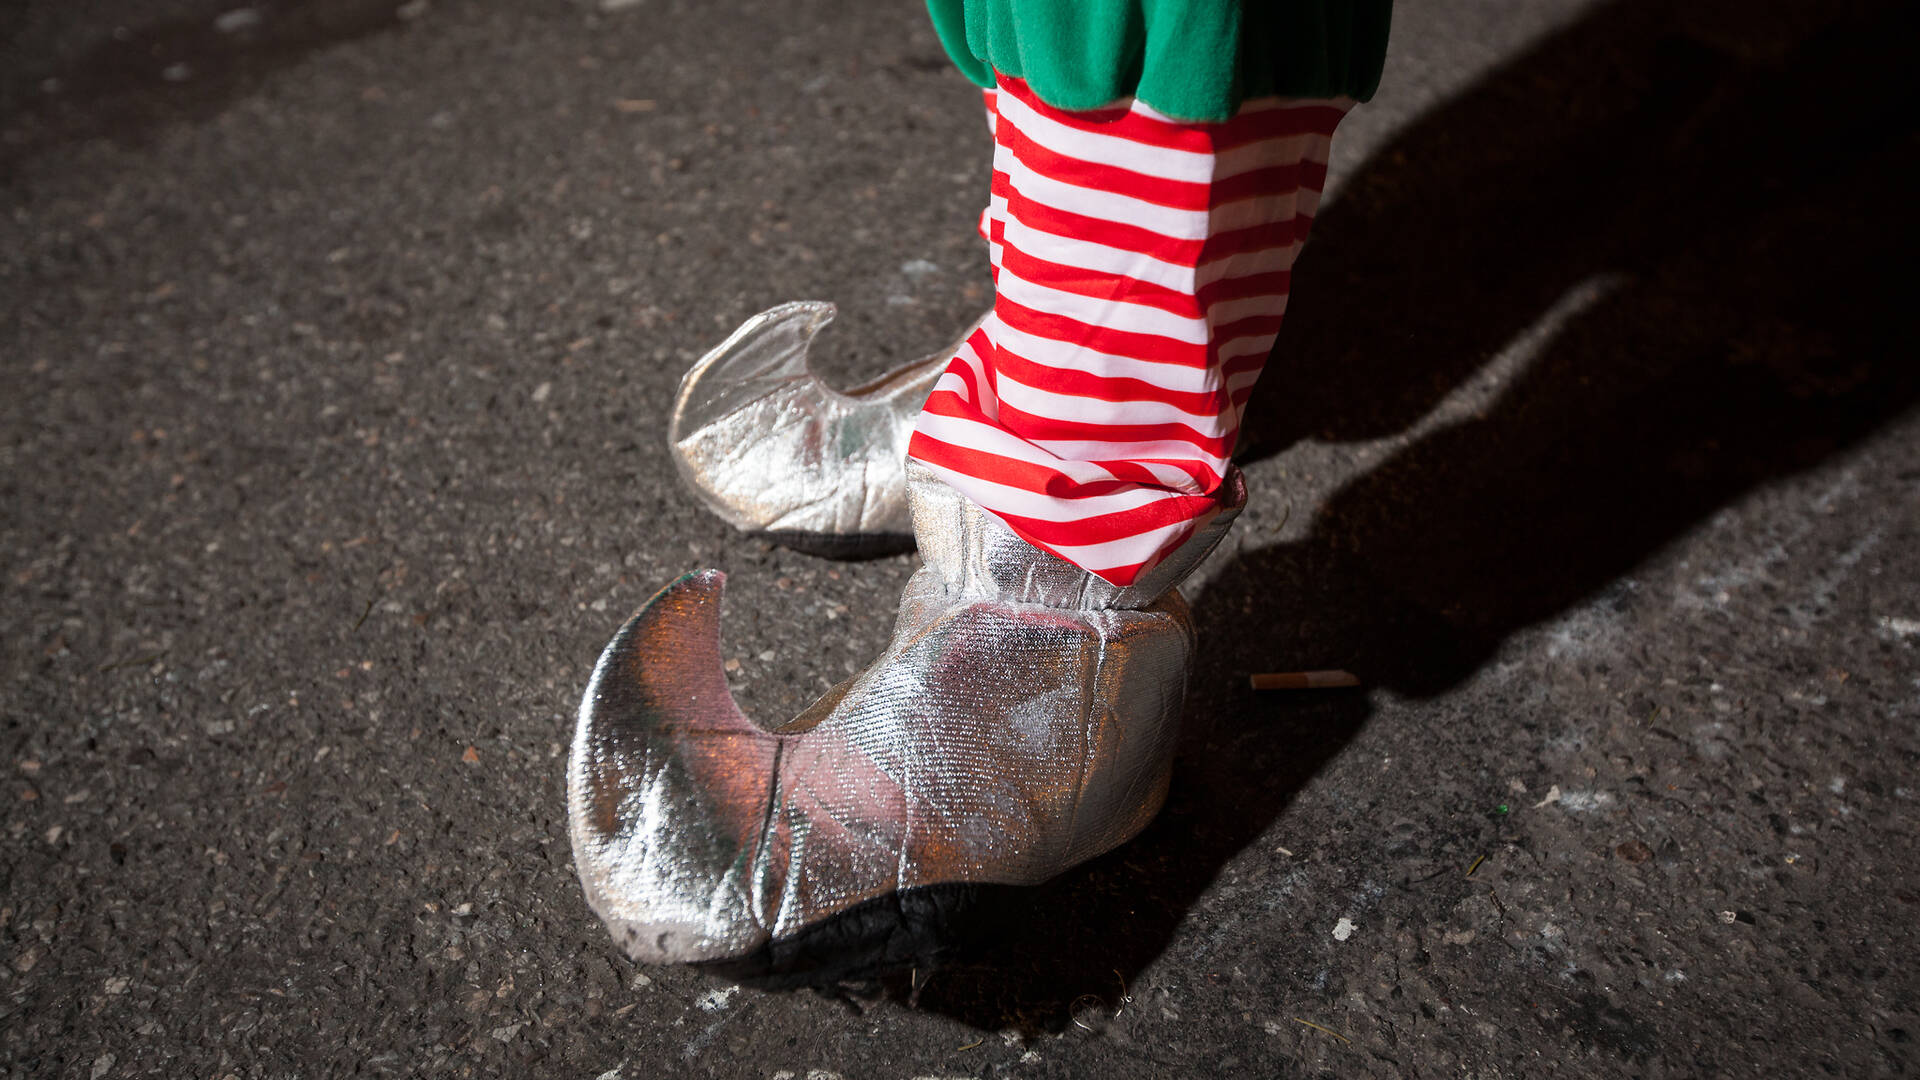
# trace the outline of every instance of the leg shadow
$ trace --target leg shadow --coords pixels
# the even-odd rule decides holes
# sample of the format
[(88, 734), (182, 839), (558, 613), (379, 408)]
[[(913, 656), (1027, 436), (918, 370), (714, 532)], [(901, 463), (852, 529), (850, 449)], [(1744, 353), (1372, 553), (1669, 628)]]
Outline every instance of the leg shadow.
[(1243, 676), (1275, 666), (1351, 668), (1368, 683), (1412, 695), (1437, 695), (1469, 677), (1510, 634), (1592, 596), (1743, 491), (1813, 465), (1857, 442), (1920, 401), (1915, 330), (1900, 313), (1920, 185), (1920, 146), (1893, 86), (1914, 40), (1906, 13), (1886, 5), (1790, 34), (1739, 7), (1721, 23), (1686, 25), (1662, 2), (1606, 5), (1427, 118), (1376, 157), (1322, 217), (1257, 419), (1272, 452), (1298, 438), (1367, 439), (1403, 431), (1581, 281), (1616, 274), (1614, 288), (1564, 325), (1550, 346), (1478, 417), (1433, 431), (1333, 495), (1302, 542), (1243, 553), (1195, 602), (1203, 644), (1169, 811), (1136, 842), (1071, 873), (997, 929), (971, 962), (938, 972), (918, 993), (918, 1005), (981, 1027), (1057, 1030), (1115, 1004), (1226, 863), (1270, 828), (1301, 784), (1347, 744), (1369, 713), (1360, 693), (1253, 697)]

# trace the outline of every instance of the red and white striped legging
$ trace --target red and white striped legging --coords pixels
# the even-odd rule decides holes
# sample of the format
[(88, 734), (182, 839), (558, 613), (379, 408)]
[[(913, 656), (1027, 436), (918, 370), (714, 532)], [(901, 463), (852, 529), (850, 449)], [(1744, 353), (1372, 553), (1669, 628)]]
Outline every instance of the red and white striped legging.
[(982, 217), (997, 291), (992, 313), (960, 349), (924, 405), (908, 453), (1033, 544), (1120, 585), (1129, 584), (1213, 517), (1247, 398), (1266, 361), (1287, 303), (1291, 267), (1307, 233), (1324, 184), (1331, 136), (1349, 101), (1268, 99), (1250, 101), (1230, 121), (1199, 124), (1174, 121), (1137, 102), (1092, 112), (1064, 112), (1044, 104), (1022, 82), (1002, 76), (986, 97), (996, 145), (990, 203)]

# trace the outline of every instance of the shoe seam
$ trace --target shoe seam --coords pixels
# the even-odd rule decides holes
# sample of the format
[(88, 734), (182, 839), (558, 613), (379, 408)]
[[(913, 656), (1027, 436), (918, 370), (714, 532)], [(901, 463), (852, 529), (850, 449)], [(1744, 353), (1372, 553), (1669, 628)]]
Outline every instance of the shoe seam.
[[(748, 866), (749, 877), (747, 887), (750, 917), (770, 936), (779, 922), (779, 913), (775, 912), (771, 922), (762, 922), (761, 897), (765, 889), (767, 865), (780, 786), (780, 769), (787, 740), (777, 736), (774, 748), (774, 756), (769, 770), (768, 789), (759, 832), (753, 857)], [(784, 904), (785, 887), (783, 882), (782, 895)]]
[(1094, 659), (1092, 674), (1083, 691), (1080, 726), (1082, 749), (1072, 808), (1065, 833), (1065, 848), (1056, 855), (1056, 861), (1069, 858), (1074, 850), (1079, 819), (1085, 798), (1088, 780), (1092, 766), (1092, 752), (1091, 737), (1093, 704), (1107, 650), (1107, 635), (1104, 628), (1100, 628), (1097, 651)]

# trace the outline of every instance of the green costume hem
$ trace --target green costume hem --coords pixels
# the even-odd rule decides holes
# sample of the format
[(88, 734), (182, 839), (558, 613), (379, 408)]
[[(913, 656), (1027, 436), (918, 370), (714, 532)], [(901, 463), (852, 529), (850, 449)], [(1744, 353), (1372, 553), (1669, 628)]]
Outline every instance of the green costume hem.
[(1024, 80), (1042, 101), (1069, 112), (1093, 109), (1130, 97), (1176, 119), (1200, 122), (1230, 119), (1244, 100), (1268, 96), (1369, 99), (1382, 75), (1392, 0), (952, 0), (926, 0), (933, 25), (952, 60), (969, 79), (984, 88), (994, 85), (995, 72)]

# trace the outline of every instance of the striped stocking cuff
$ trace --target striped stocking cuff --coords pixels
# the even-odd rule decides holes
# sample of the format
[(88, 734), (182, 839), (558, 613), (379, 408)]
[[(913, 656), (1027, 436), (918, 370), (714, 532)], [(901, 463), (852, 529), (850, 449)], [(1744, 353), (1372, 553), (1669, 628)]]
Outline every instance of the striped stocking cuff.
[(1350, 102), (1269, 98), (1249, 102), (1229, 121), (1205, 124), (1176, 122), (1137, 102), (1073, 114), (1047, 106), (1020, 81), (1004, 77), (986, 97), (996, 147), (989, 204), (982, 217), (997, 291), (993, 312), (956, 354), (922, 410), (908, 453), (1029, 542), (1123, 587), (1161, 560), (1215, 514), (1245, 402), (1265, 363), (1286, 306), (1292, 264), (1307, 234), (1324, 183), (1332, 133)]

